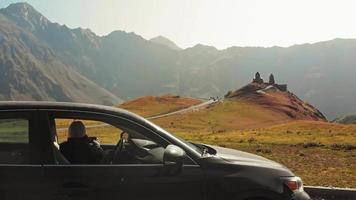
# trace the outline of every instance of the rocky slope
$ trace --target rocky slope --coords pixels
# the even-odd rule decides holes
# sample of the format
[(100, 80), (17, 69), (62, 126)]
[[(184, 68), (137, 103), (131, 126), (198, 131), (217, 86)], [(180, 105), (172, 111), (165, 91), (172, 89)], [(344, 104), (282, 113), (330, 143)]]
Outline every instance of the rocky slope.
[[(34, 35), (31, 31), (35, 31), (35, 27), (44, 27), (48, 25), (48, 20), (35, 13), (31, 13), (31, 9), (27, 8), (27, 4), (10, 5), (6, 10), (0, 10), (0, 100), (41, 100), (72, 101), (92, 103), (111, 104), (121, 102), (120, 98), (103, 88), (71, 68), (60, 60), (52, 49)], [(19, 22), (20, 27), (12, 21), (12, 18), (16, 20), (27, 19)]]

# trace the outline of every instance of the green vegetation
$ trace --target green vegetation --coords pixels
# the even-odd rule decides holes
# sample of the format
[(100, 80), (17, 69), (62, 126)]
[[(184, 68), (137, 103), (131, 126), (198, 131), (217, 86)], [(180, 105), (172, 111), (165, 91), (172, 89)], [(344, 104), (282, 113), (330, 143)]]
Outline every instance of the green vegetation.
[(26, 120), (0, 120), (0, 142), (17, 143), (28, 143), (28, 121)]

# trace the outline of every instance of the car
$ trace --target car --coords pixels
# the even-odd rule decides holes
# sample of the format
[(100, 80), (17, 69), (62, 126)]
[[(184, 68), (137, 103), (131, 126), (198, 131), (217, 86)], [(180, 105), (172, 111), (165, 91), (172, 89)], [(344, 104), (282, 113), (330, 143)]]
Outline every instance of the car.
[[(139, 199), (189, 199), (200, 200), (220, 199), (243, 200), (305, 200), (310, 198), (303, 190), (303, 184), (300, 178), (296, 177), (291, 171), (282, 165), (262, 157), (241, 151), (203, 144), (190, 143), (173, 135), (142, 117), (119, 108), (97, 105), (62, 102), (0, 102), (0, 199), (126, 199), (130, 200)], [(81, 164), (73, 164), (62, 154), (59, 146), (60, 140), (65, 141), (66, 122), (81, 120), (86, 124), (90, 137), (100, 136), (103, 143), (100, 145), (106, 153), (101, 163)], [(120, 159), (124, 154), (131, 159)], [(93, 121), (98, 123), (88, 123)]]

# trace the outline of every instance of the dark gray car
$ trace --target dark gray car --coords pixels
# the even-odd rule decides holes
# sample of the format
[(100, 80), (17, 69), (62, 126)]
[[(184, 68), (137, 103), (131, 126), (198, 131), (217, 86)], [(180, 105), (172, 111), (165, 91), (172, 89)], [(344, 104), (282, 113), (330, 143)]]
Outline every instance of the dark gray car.
[[(150, 199), (197, 199), (270, 200), (305, 200), (310, 198), (303, 190), (303, 185), (301, 179), (297, 177), (288, 169), (280, 164), (259, 156), (235, 150), (212, 146), (190, 143), (176, 137), (141, 117), (121, 109), (103, 106), (72, 103), (30, 102), (1, 102), (0, 107), (0, 199)], [(72, 164), (62, 155), (58, 146), (58, 137), (59, 125), (55, 123), (57, 118), (64, 119), (75, 119), (100, 121), (123, 131), (117, 139), (117, 144), (107, 145), (101, 145), (106, 153), (102, 161), (95, 164)]]

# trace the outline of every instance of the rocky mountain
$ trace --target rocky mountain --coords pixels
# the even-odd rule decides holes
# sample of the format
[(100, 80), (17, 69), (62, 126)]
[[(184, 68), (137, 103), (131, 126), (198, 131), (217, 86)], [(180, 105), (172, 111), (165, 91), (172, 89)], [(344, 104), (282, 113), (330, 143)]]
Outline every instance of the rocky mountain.
[(348, 115), (340, 117), (339, 117), (333, 120), (332, 122), (336, 123), (345, 124), (356, 124), (356, 115)]
[(161, 36), (156, 36), (158, 37), (151, 38), (150, 41), (155, 43), (160, 44), (174, 50), (181, 50), (181, 48), (172, 41), (165, 37)]
[[(51, 49), (28, 30), (34, 30), (34, 27), (44, 26), (48, 25), (48, 21), (35, 13), (30, 9), (28, 9), (27, 4), (16, 4), (8, 7), (8, 9), (0, 10), (0, 99), (5, 100), (46, 100), (69, 101), (75, 101), (93, 103), (111, 104), (122, 101), (118, 97), (95, 83), (71, 68), (61, 61)], [(19, 20), (20, 27), (10, 19), (11, 18)], [(28, 21), (22, 20), (26, 18)], [(7, 16), (11, 14), (11, 17)]]
[[(125, 100), (146, 95), (159, 95), (170, 93), (195, 97), (223, 96), (227, 91), (244, 85), (255, 71), (260, 71), (262, 76), (272, 72), (281, 77), (281, 82), (288, 82), (290, 90), (303, 99), (316, 106), (329, 118), (334, 118), (345, 113), (356, 112), (356, 84), (355, 80), (356, 70), (356, 40), (350, 39), (339, 39), (311, 44), (296, 45), (287, 48), (275, 47), (268, 48), (252, 47), (235, 47), (219, 50), (214, 47), (200, 44), (190, 48), (179, 50), (172, 48), (165, 39), (160, 38), (152, 40), (147, 40), (138, 35), (121, 31), (116, 31), (101, 37), (87, 29), (71, 29), (65, 26), (50, 21), (26, 3), (19, 3), (0, 10), (1, 16), (7, 23), (2, 25), (0, 38), (4, 38), (6, 32), (17, 30), (23, 35), (29, 35), (31, 39), (31, 44), (18, 41), (28, 50), (18, 53), (17, 59), (24, 63), (24, 57), (29, 56), (34, 57), (40, 53), (34, 46), (41, 46), (58, 63), (66, 70), (71, 70), (71, 74), (76, 74), (101, 89), (90, 91), (104, 91), (112, 97), (119, 97)], [(47, 64), (42, 69), (46, 70), (53, 64), (35, 57), (43, 63)], [(20, 37), (14, 37), (7, 42), (9, 46)], [(48, 94), (41, 89), (32, 89), (27, 92), (36, 91)], [(8, 49), (6, 56), (13, 56)], [(6, 61), (3, 53), (1, 63)], [(58, 83), (59, 88), (67, 88)], [(17, 98), (7, 96), (6, 98), (17, 99)], [(108, 96), (99, 94), (94, 96)], [(59, 101), (59, 98), (50, 97)], [(6, 92), (1, 92), (6, 97)], [(6, 66), (1, 64), (2, 69)], [(51, 80), (56, 79), (51, 76)], [(12, 78), (17, 83), (17, 79)], [(42, 99), (47, 99), (40, 95)], [(70, 81), (61, 81), (67, 83)]]

